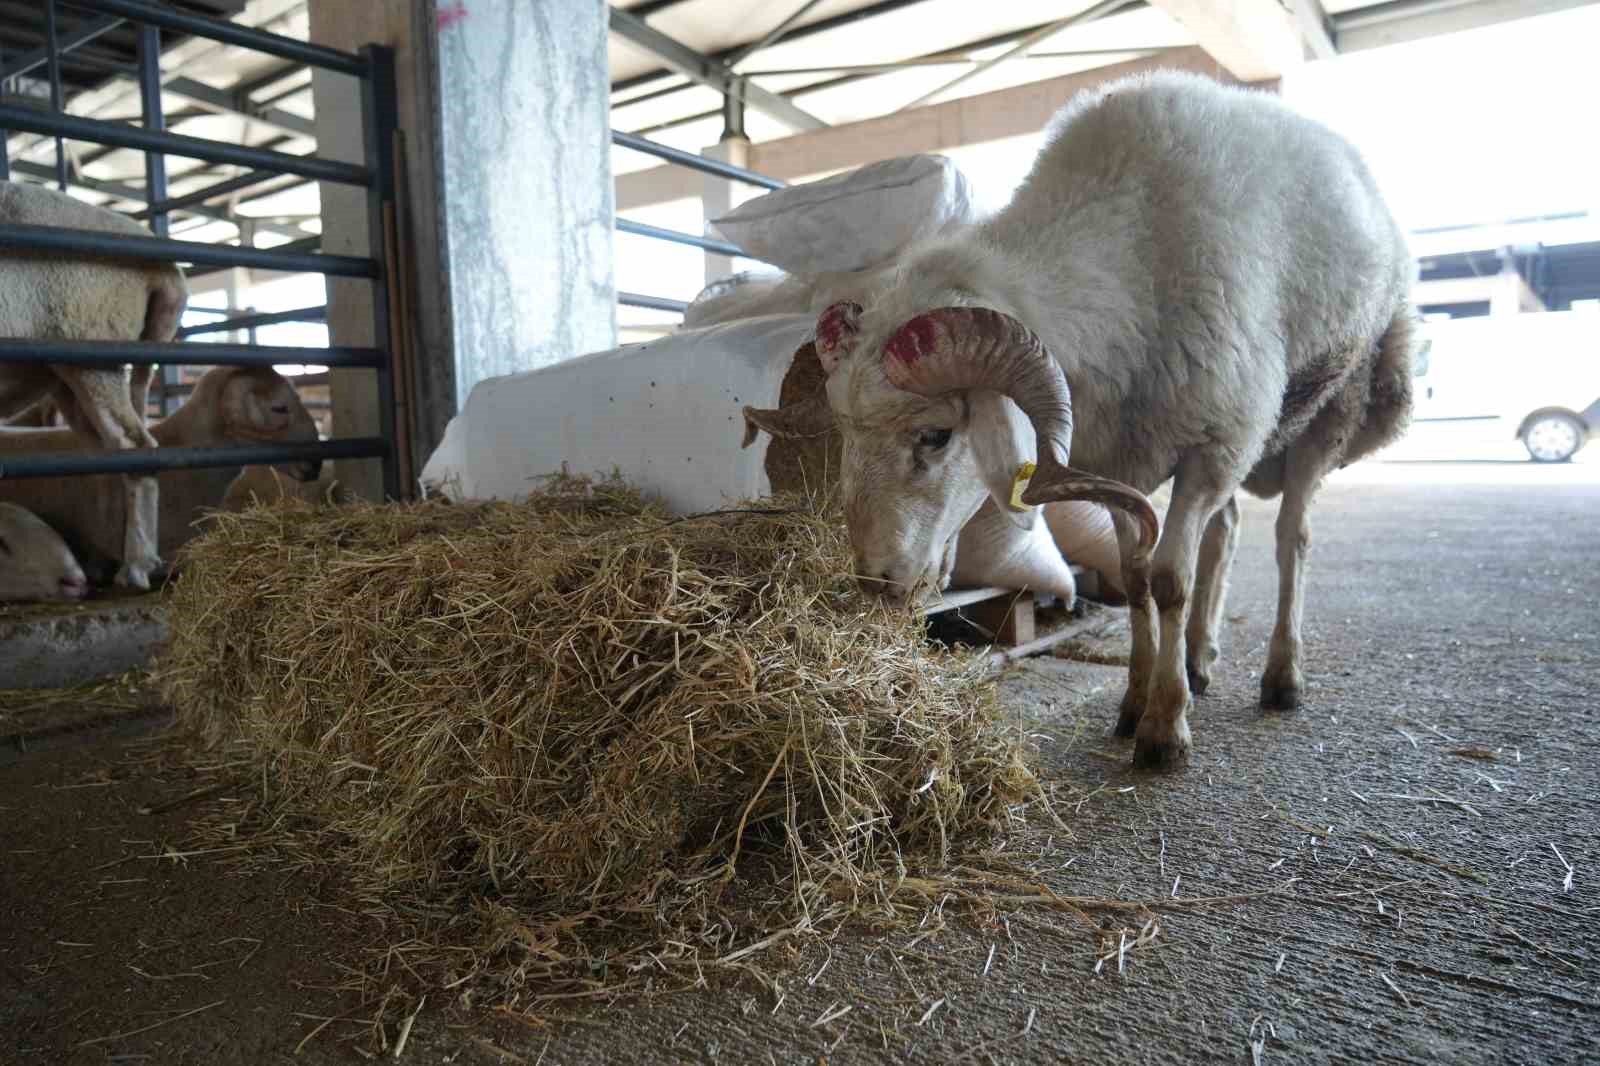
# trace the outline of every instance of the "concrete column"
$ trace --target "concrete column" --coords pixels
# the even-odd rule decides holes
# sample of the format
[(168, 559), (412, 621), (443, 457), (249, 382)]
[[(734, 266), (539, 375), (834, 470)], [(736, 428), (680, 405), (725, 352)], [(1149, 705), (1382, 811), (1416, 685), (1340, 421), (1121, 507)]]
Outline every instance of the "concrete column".
[[(360, 85), (355, 78), (313, 68), (313, 82), (319, 156), (357, 164), (365, 164)], [(367, 189), (326, 181), (318, 183), (322, 216), (321, 252), (351, 256), (382, 256), (382, 237), (369, 233)], [(376, 373), (369, 369), (331, 368), (329, 374), (333, 432), (336, 437), (369, 437), (382, 435)], [(362, 279), (327, 277), (326, 281), (327, 323), (331, 345), (368, 347), (375, 343), (373, 282)], [(334, 475), (343, 487), (368, 500), (382, 500), (384, 493), (381, 463), (376, 459), (334, 460)], [(318, 37), (319, 16), (325, 27), (335, 9), (325, 4), (311, 4), (312, 40), (332, 44), (327, 36)], [(365, 42), (358, 26), (350, 26), (356, 32), (339, 35), (336, 46), (352, 50)], [(344, 11), (338, 17), (348, 21), (350, 12)]]
[[(444, 276), (449, 289), (457, 401), (463, 403), (472, 386), (485, 377), (529, 370), (615, 345), (615, 289), (613, 275), (613, 191), (609, 136), (608, 9), (603, 0), (475, 0), (470, 4), (441, 5), (438, 32), (439, 158), (443, 179)], [(446, 20), (446, 9), (460, 14)]]
[[(702, 175), (703, 182), (702, 201), (705, 224), (704, 233), (708, 236), (718, 236), (711, 231), (710, 221), (727, 213), (734, 207), (734, 192), (739, 183), (713, 175)], [(725, 137), (720, 143), (703, 149), (701, 153), (702, 157), (745, 167), (749, 166), (751, 142), (747, 137)], [(708, 251), (705, 255), (705, 280), (707, 284), (733, 273), (733, 258)]]
[[(522, 371), (615, 345), (606, 4), (601, 0), (368, 0), (362, 4), (310, 3), (311, 40), (351, 51), (371, 42), (395, 48), (399, 124), (405, 143), (402, 244), (410, 260), (416, 362), (412, 433), (414, 469), (419, 469), (474, 384), (488, 376)], [(320, 154), (342, 159), (361, 152), (358, 87), (352, 78), (318, 74), (315, 88)], [(324, 250), (367, 255), (365, 192), (323, 183)], [(344, 371), (330, 377), (339, 436), (377, 432), (376, 392), (370, 371)], [(370, 343), (370, 288), (366, 282), (329, 279), (330, 342), (341, 345)], [(373, 497), (378, 464), (364, 461), (345, 465), (373, 469), (351, 487)]]
[(1540, 311), (1545, 309), (1539, 297), (1531, 288), (1516, 266), (1514, 254), (1508, 249), (1502, 253), (1500, 272), (1494, 277), (1490, 299), (1490, 313), (1495, 316)]

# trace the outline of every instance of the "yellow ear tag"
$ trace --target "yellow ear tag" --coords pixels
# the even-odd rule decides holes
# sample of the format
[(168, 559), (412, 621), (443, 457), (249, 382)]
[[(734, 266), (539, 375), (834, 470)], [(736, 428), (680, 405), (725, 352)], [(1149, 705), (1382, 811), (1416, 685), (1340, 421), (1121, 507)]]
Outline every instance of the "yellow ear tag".
[(1012, 509), (1018, 511), (1030, 510), (1031, 506), (1023, 503), (1022, 496), (1037, 468), (1034, 462), (1023, 462), (1018, 468), (1014, 478), (1009, 504)]

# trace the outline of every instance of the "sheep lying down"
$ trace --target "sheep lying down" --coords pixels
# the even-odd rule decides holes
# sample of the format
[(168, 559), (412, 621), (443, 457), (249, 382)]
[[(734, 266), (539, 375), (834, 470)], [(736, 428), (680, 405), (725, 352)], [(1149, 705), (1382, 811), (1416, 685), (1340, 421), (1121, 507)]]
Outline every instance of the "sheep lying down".
[[(575, 473), (616, 472), (676, 512), (695, 513), (730, 506), (730, 502), (780, 491), (830, 487), (838, 471), (838, 443), (825, 420), (807, 439), (773, 441), (764, 449), (741, 448), (744, 405), (815, 398), (823, 380), (810, 339), (816, 322), (810, 314), (772, 314), (684, 330), (663, 339), (595, 353), (533, 371), (480, 381), (421, 472), (424, 485), (453, 499), (513, 499), (530, 491), (540, 477), (565, 468)], [(1122, 587), (1114, 533), (1103, 507), (1073, 503), (1019, 521), (992, 508), (981, 510), (962, 532), (957, 551), (957, 584), (1032, 589), (1071, 601), (1077, 593), (1068, 560), (1099, 571), (1113, 596)]]
[[(217, 367), (204, 374), (184, 404), (168, 418), (149, 427), (159, 447), (172, 447), (316, 441), (316, 424), (287, 379), (269, 368)], [(0, 499), (28, 509), (61, 534), (91, 577), (101, 579), (121, 563), (125, 498), (118, 476), (104, 475), (76, 478), (0, 480)], [(196, 533), (195, 524), (207, 510), (221, 507), (241, 468), (172, 470), (160, 474), (159, 552), (167, 558)], [(32, 453), (94, 449), (96, 445), (70, 429), (0, 427), (0, 452)], [(313, 482), (320, 472), (321, 462), (306, 461), (273, 468), (296, 481)]]
[(72, 550), (58, 533), (36, 515), (24, 508), (10, 503), (0, 503), (0, 602), (73, 601), (82, 599), (88, 592), (88, 581)]
[(344, 488), (333, 478), (331, 469), (325, 468), (319, 476), (309, 480), (300, 480), (273, 466), (249, 466), (244, 468), (229, 485), (220, 504), (221, 510), (237, 512), (259, 505), (271, 505), (286, 498), (316, 505), (346, 503), (354, 500), (354, 495)]

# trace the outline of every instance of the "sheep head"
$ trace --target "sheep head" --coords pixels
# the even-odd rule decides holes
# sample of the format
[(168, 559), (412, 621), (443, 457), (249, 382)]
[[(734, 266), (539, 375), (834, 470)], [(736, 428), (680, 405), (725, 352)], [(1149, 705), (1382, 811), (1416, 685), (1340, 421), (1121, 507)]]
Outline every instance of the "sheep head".
[(30, 511), (10, 503), (0, 503), (0, 602), (78, 600), (87, 595), (88, 583), (84, 572), (70, 548), (56, 531)]
[[(225, 433), (231, 439), (272, 443), (313, 442), (319, 439), (316, 423), (300, 400), (290, 381), (270, 368), (240, 368), (229, 375), (222, 389), (220, 405)], [(315, 480), (320, 472), (320, 460), (305, 460), (282, 465), (280, 469), (297, 480), (307, 482)]]
[[(1073, 425), (1070, 389), (1060, 366), (1037, 335), (1012, 315), (986, 307), (954, 304), (919, 311), (890, 296), (881, 306), (865, 310), (853, 304), (837, 304), (823, 313), (817, 326), (817, 352), (829, 374), (826, 396), (843, 444), (840, 480), (859, 578), (865, 588), (893, 599), (910, 598), (947, 586), (954, 570), (956, 537), (989, 497), (1016, 523), (1030, 528), (1039, 518), (1032, 505), (1067, 499), (1090, 500), (1131, 513), (1139, 522), (1142, 551), (1150, 551), (1157, 532), (1157, 518), (1145, 497), (1131, 487), (1069, 467)], [(1018, 500), (1017, 488), (1037, 443), (1037, 466)], [(747, 423), (767, 429), (767, 424), (747, 410)]]

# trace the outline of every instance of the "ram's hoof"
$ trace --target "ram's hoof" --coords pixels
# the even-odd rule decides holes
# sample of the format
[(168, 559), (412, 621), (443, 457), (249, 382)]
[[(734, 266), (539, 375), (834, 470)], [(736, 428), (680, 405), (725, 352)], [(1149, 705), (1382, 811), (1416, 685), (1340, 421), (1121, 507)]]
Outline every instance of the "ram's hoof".
[(1190, 746), (1187, 738), (1172, 738), (1159, 741), (1141, 737), (1136, 742), (1133, 759), (1134, 768), (1142, 770), (1168, 771), (1180, 768), (1188, 762)]
[(1209, 686), (1211, 678), (1210, 667), (1191, 662), (1187, 664), (1186, 669), (1190, 692), (1195, 696), (1200, 696), (1205, 694)]
[(1294, 681), (1278, 681), (1264, 678), (1261, 687), (1260, 705), (1263, 710), (1284, 711), (1291, 711), (1298, 708), (1300, 701), (1300, 686)]
[(145, 567), (124, 565), (118, 569), (113, 582), (115, 586), (145, 591), (149, 590), (151, 586), (149, 569)]

